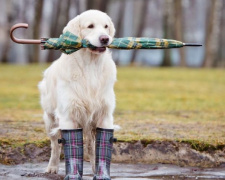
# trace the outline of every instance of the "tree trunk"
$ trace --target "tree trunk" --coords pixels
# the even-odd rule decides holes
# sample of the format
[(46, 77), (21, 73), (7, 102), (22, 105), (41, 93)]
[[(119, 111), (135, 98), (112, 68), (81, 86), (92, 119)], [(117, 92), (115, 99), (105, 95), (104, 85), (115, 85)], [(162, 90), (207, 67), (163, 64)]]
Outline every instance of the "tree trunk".
[[(136, 37), (141, 37), (143, 33), (145, 27), (146, 19), (147, 18), (145, 18), (148, 12), (148, 6), (150, 1), (148, 0), (143, 0), (142, 3), (141, 12), (140, 19), (140, 23), (139, 23), (137, 32)], [(131, 64), (129, 65), (133, 66), (135, 65), (137, 53), (137, 50), (134, 50), (130, 60)]]
[(62, 32), (63, 29), (67, 24), (69, 20), (69, 12), (71, 1), (72, 0), (63, 0), (65, 1), (60, 1), (58, 5), (60, 6), (58, 13), (58, 18), (56, 20), (56, 26), (57, 24), (55, 31), (56, 34), (54, 35), (57, 37), (59, 37)]
[[(56, 33), (56, 37), (59, 37), (62, 33), (63, 28), (66, 26), (69, 20), (69, 12), (71, 4), (71, 0), (63, 0), (65, 1), (61, 1), (60, 4), (59, 13), (58, 11), (59, 17), (57, 19), (56, 25), (57, 23), (57, 28), (55, 29)], [(53, 56), (51, 60), (53, 61), (59, 57), (61, 53), (60, 51), (54, 51), (53, 54)]]
[(116, 27), (116, 33), (115, 37), (120, 37), (121, 35), (122, 29), (123, 25), (122, 27), (123, 23), (124, 12), (125, 6), (125, 1), (124, 0), (119, 2), (122, 3), (120, 5), (118, 13), (119, 13), (117, 22)]
[(219, 30), (217, 37), (218, 35), (218, 49), (214, 59), (213, 66), (214, 67), (222, 67), (222, 64), (224, 56), (223, 56), (225, 45), (224, 47), (225, 43), (224, 45), (225, 37), (225, 33), (224, 35), (225, 29), (225, 22), (224, 24), (225, 18), (225, 9), (224, 11), (225, 6), (225, 2), (224, 0), (221, 4), (221, 8), (220, 9), (219, 8), (217, 12), (219, 15), (218, 22), (219, 20), (218, 25)]
[[(172, 33), (173, 25), (171, 21), (172, 16), (173, 12), (172, 5), (172, 1), (170, 0), (166, 0), (168, 1), (164, 1), (164, 9), (163, 20), (163, 24), (164, 38), (168, 39), (170, 38)], [(171, 58), (171, 51), (169, 49), (165, 49), (163, 52), (163, 60), (161, 64), (161, 66), (167, 67), (165, 66), (170, 66), (172, 65)]]
[[(51, 28), (50, 33), (51, 37), (57, 37), (57, 21), (59, 18), (60, 10), (60, 6), (61, 2), (60, 4), (61, 1), (60, 0), (56, 0), (52, 3), (54, 3), (52, 9), (53, 7), (54, 11), (52, 11), (52, 15), (51, 20), (52, 18), (51, 24)], [(54, 50), (50, 50), (48, 51), (48, 55), (47, 62), (49, 63), (54, 61), (54, 56), (55, 52)]]
[(87, 10), (95, 8), (94, 7), (94, 5), (95, 1), (93, 0), (87, 0), (86, 5), (87, 3)]
[[(40, 31), (42, 15), (43, 5), (43, 0), (38, 0), (40, 1), (35, 1), (35, 13), (33, 29), (33, 38), (36, 39), (40, 39)], [(33, 62), (37, 63), (39, 60), (40, 47), (34, 45), (33, 48), (33, 59), (31, 59), (31, 62)]]
[(100, 1), (99, 10), (106, 13), (107, 12), (107, 8), (109, 1), (110, 0), (102, 0)]
[[(67, 0), (63, 1), (57, 0), (54, 5), (55, 9), (55, 11), (53, 11), (52, 18), (51, 33), (51, 37), (59, 37), (62, 33), (63, 28), (66, 26), (69, 20), (69, 13), (71, 5), (71, 0)], [(48, 54), (47, 62), (53, 62), (59, 55), (60, 57), (60, 51), (56, 51), (50, 50)], [(78, 7), (77, 7), (78, 9), (80, 8)]]
[(216, 61), (219, 45), (219, 41), (220, 37), (219, 36), (220, 28), (220, 24), (222, 9), (222, 0), (211, 0), (212, 3), (209, 10), (209, 19), (206, 30), (205, 37), (205, 55), (202, 67), (211, 67), (213, 66), (215, 61)]
[(80, 0), (76, 0), (76, 6), (77, 14), (80, 14), (81, 13), (80, 6)]
[[(124, 12), (125, 6), (125, 1), (123, 0), (124, 1), (120, 1), (120, 4), (118, 14), (119, 12), (117, 22), (115, 26), (116, 30), (115, 38), (116, 37), (118, 38), (122, 36), (123, 24), (123, 20), (124, 14), (125, 10)], [(115, 63), (118, 67), (119, 63), (119, 59), (118, 56), (117, 56), (117, 58), (115, 59)], [(119, 55), (119, 51), (115, 52)]]
[(225, 32), (224, 34), (225, 30), (225, 1), (223, 1), (223, 5), (222, 12), (223, 10), (222, 14), (222, 18), (221, 23), (222, 21), (221, 26), (221, 37), (220, 48), (219, 57), (220, 61), (219, 65), (220, 67), (224, 67), (225, 69), (225, 50), (224, 52), (225, 46)]
[[(183, 16), (182, 1), (180, 0), (175, 0), (173, 1), (174, 5), (175, 19), (175, 39), (183, 42), (184, 41), (183, 34), (184, 33), (183, 28), (183, 23), (182, 25), (183, 20)], [(179, 50), (180, 58), (179, 66), (185, 67), (186, 66), (185, 55), (185, 50), (184, 48), (180, 48)]]
[[(6, 27), (10, 27), (11, 22), (12, 24), (12, 19), (16, 18), (14, 17), (15, 13), (12, 12), (12, 8), (13, 9), (11, 6), (13, 5), (11, 0), (7, 0), (9, 1), (5, 1), (7, 9), (6, 10), (6, 17), (7, 21), (5, 25), (6, 29), (8, 28)], [(10, 47), (10, 43), (11, 39), (9, 38), (8, 37), (4, 45), (3, 46), (1, 61), (3, 63), (8, 63), (8, 55)], [(8, 29), (7, 33), (8, 32), (7, 34), (9, 34), (9, 29)]]

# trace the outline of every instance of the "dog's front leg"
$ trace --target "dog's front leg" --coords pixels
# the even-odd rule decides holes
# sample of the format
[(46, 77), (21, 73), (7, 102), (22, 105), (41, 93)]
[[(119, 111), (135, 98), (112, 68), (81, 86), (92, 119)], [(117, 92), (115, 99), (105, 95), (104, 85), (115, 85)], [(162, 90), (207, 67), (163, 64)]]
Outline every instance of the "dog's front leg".
[(112, 147), (114, 138), (113, 137), (113, 131), (114, 133), (113, 124), (113, 118), (112, 114), (107, 114), (103, 120), (98, 126), (96, 130), (96, 139), (95, 144), (96, 142), (95, 149), (95, 165), (94, 180), (110, 180), (110, 167), (112, 152)]
[(70, 120), (69, 115), (64, 114), (63, 116), (58, 113), (57, 113), (59, 117), (59, 127), (61, 130), (62, 139), (58, 142), (63, 144), (66, 170), (66, 175), (65, 180), (80, 180), (82, 179), (83, 171), (83, 129), (78, 129), (77, 126), (77, 122), (74, 122), (71, 118)]

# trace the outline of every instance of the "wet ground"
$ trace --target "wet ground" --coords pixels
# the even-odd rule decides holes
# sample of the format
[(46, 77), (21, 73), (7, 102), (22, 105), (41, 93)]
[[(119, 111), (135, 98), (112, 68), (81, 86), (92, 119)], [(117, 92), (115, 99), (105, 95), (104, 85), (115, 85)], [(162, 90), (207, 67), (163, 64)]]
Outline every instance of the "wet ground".
[[(111, 175), (112, 179), (117, 180), (130, 180), (163, 179), (199, 179), (203, 180), (214, 179), (214, 180), (219, 179), (225, 179), (225, 167), (215, 168), (209, 168), (205, 169), (201, 168), (185, 167), (180, 167), (173, 165), (157, 164), (153, 165), (139, 164), (112, 164)], [(60, 163), (59, 175), (51, 174), (47, 174), (43, 173), (47, 165), (47, 162), (43, 162), (45, 163), (29, 164), (29, 163), (12, 166), (0, 165), (0, 179), (3, 180), (27, 180), (31, 179), (40, 180), (59, 180), (63, 179), (65, 171), (64, 166), (64, 162)], [(84, 165), (84, 175), (83, 180), (92, 180), (92, 173), (90, 164), (85, 162)]]

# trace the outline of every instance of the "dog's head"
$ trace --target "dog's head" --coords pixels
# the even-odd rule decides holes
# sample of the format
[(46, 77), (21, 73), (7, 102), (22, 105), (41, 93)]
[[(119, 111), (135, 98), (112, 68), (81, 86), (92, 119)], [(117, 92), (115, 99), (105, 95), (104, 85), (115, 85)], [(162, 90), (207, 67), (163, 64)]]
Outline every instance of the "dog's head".
[(78, 36), (89, 41), (92, 45), (96, 46), (98, 48), (93, 49), (89, 49), (91, 53), (99, 54), (105, 52), (106, 48), (105, 46), (106, 46), (112, 43), (113, 38), (115, 34), (115, 29), (111, 19), (107, 14), (97, 10), (88, 10), (77, 16), (69, 22), (65, 28), (64, 27), (63, 33), (67, 31), (69, 31)]

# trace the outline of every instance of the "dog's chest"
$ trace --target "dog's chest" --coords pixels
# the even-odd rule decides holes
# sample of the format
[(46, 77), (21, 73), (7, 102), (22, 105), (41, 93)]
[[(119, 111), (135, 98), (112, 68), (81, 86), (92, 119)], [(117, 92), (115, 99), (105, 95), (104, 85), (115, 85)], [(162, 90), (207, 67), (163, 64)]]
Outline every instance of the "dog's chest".
[(100, 108), (104, 101), (106, 85), (105, 81), (106, 82), (107, 81), (100, 70), (96, 71), (91, 70), (87, 72), (83, 71), (82, 73), (78, 71), (71, 73), (71, 77), (69, 81), (67, 81), (61, 80), (58, 84), (58, 90), (60, 90), (59, 96), (63, 97), (65, 98), (59, 98), (59, 100), (63, 102), (58, 102), (59, 104), (63, 103), (67, 108), (69, 107), (72, 111), (74, 110), (81, 109), (85, 109), (85, 112), (91, 112), (95, 111)]
[(80, 88), (80, 90), (88, 96), (95, 96), (99, 93), (103, 93), (101, 92), (104, 88), (106, 79), (103, 76), (104, 73), (103, 73), (101, 69), (88, 69), (81, 72), (79, 72), (73, 73), (73, 80), (71, 81), (74, 92), (77, 92), (77, 89)]

